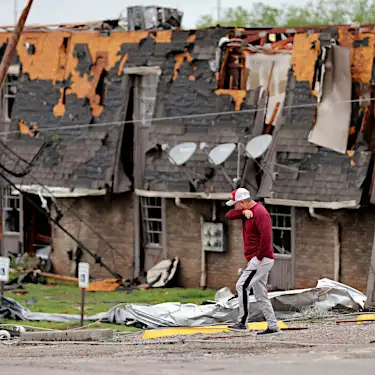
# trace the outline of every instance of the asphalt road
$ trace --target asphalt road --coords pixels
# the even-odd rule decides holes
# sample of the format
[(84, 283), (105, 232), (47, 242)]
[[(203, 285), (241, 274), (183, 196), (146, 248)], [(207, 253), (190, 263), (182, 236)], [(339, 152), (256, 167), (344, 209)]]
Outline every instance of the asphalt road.
[(0, 366), (0, 374), (25, 375), (120, 375), (129, 374), (138, 375), (153, 374), (174, 375), (197, 374), (228, 374), (287, 375), (328, 375), (373, 375), (375, 370), (375, 344), (374, 347), (365, 347), (353, 349), (347, 349), (343, 348), (337, 351), (326, 353), (312, 350), (308, 353), (293, 353), (262, 356), (245, 356), (223, 359), (204, 355), (194, 359), (162, 358), (150, 358), (146, 356), (136, 358), (127, 356), (126, 351), (122, 355), (118, 352), (115, 357), (105, 355), (98, 358), (72, 358), (56, 356), (55, 360), (49, 356), (30, 359), (15, 358), (10, 361), (6, 360)]

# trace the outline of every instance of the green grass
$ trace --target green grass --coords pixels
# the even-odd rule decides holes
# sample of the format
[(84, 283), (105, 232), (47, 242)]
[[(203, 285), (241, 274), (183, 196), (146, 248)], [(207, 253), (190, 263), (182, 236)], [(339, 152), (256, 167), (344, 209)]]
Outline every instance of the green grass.
[[(167, 302), (175, 302), (200, 304), (207, 299), (213, 300), (215, 291), (210, 290), (172, 288), (170, 289), (154, 289), (139, 291), (128, 292), (124, 291), (86, 293), (85, 301), (86, 305), (85, 315), (94, 315), (98, 313), (107, 311), (111, 308), (122, 303), (142, 303), (155, 304)], [(26, 284), (23, 289), (28, 293), (24, 295), (18, 295), (13, 292), (6, 292), (5, 296), (14, 299), (24, 307), (34, 312), (74, 314), (80, 314), (80, 310), (81, 292), (75, 283), (59, 283), (53, 286), (45, 285)], [(56, 329), (64, 329), (78, 326), (77, 323), (30, 322), (24, 322), (25, 325)], [(99, 328), (107, 328), (109, 327), (123, 331), (133, 331), (137, 329), (124, 326), (105, 324), (101, 324)], [(4, 320), (0, 320), (1, 324), (18, 324), (14, 321)], [(26, 301), (30, 301), (36, 299), (32, 304), (28, 305)]]

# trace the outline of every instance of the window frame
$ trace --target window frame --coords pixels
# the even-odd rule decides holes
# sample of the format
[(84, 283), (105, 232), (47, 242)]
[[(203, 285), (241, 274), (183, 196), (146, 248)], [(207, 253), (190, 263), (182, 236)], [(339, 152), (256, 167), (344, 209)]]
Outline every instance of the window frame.
[[(143, 240), (145, 248), (157, 248), (164, 249), (165, 247), (165, 239), (164, 241), (165, 233), (165, 198), (155, 197), (141, 197), (142, 226), (143, 230)], [(155, 215), (155, 213), (151, 214), (149, 210), (158, 210), (158, 214)], [(157, 241), (154, 240), (157, 238)]]
[[(3, 203), (2, 212), (2, 230), (3, 234), (18, 235), (22, 232), (22, 194), (16, 195), (12, 193), (11, 187), (4, 187), (2, 190), (2, 205)], [(15, 209), (8, 203), (12, 201), (18, 202), (15, 208), (17, 211), (19, 216), (18, 223), (18, 231), (8, 230), (7, 226), (7, 212), (11, 212)]]
[[(15, 74), (8, 74), (5, 81), (1, 91), (1, 115), (2, 121), (7, 122), (5, 123), (11, 122), (12, 118), (12, 113), (8, 117), (9, 107), (9, 99), (14, 99), (12, 110), (13, 113), (14, 105), (18, 89), (19, 81), (19, 77)], [(17, 92), (13, 93), (11, 91), (11, 87), (15, 87)], [(10, 81), (10, 77), (15, 78), (11, 80)]]
[[(273, 238), (275, 238), (275, 231), (289, 233), (290, 239), (290, 249), (283, 249), (287, 251), (282, 252), (277, 249), (274, 242), (273, 243), (274, 250), (276, 255), (280, 257), (292, 257), (294, 254), (295, 232), (295, 211), (294, 207), (287, 206), (267, 205), (266, 207), (270, 215), (272, 223), (272, 230)], [(281, 212), (277, 211), (280, 207), (284, 210), (289, 208), (289, 213)], [(281, 221), (281, 226), (279, 218)], [(273, 223), (275, 219), (275, 224)]]

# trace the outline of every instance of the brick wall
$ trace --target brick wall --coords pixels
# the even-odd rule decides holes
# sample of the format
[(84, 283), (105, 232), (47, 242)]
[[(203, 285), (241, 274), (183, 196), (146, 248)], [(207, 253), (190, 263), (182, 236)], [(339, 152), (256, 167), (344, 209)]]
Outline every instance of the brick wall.
[[(212, 203), (207, 201), (199, 200), (182, 200), (183, 204), (187, 205), (189, 209), (180, 208), (175, 205), (174, 200), (167, 199), (166, 208), (166, 221), (168, 256), (170, 258), (177, 256), (180, 258), (180, 262), (179, 285), (186, 287), (200, 287), (201, 253), (201, 232), (200, 215), (205, 214), (208, 218), (212, 213)], [(238, 278), (238, 268), (243, 268), (246, 264), (243, 253), (242, 234), (241, 222), (230, 222), (228, 229), (229, 240), (227, 252), (223, 253), (206, 253), (207, 271), (207, 287), (217, 289), (228, 285), (234, 291), (235, 284)], [(222, 208), (218, 205), (217, 215), (224, 215), (227, 208)]]
[[(106, 263), (126, 278), (133, 277), (133, 215), (131, 193), (115, 197), (111, 203), (100, 197), (80, 198), (76, 200), (66, 199), (63, 204), (69, 206), (102, 235), (121, 255), (108, 251), (104, 252), (103, 258)], [(173, 200), (167, 198), (166, 205), (167, 258), (180, 257), (180, 267), (178, 285), (185, 287), (200, 287), (201, 251), (201, 229), (200, 218), (202, 214), (208, 219), (212, 214), (212, 202), (201, 200), (181, 200), (190, 209), (178, 208)], [(296, 209), (296, 221), (295, 288), (315, 287), (318, 278), (334, 278), (333, 224), (317, 220), (310, 217), (307, 209)], [(337, 218), (341, 227), (341, 282), (361, 290), (366, 290), (373, 239), (375, 208), (363, 208), (359, 210), (334, 211), (324, 210), (315, 210), (319, 214)], [(226, 253), (206, 253), (207, 287), (215, 289), (228, 286), (234, 291), (238, 268), (243, 268), (246, 264), (243, 254), (241, 221), (228, 222), (228, 244)], [(53, 260), (56, 271), (63, 274), (72, 274), (73, 268), (67, 257), (67, 251), (76, 246), (60, 229), (54, 228), (54, 249)], [(86, 226), (81, 223), (80, 240), (93, 251), (97, 251), (99, 245), (98, 240)], [(62, 225), (73, 234), (78, 236), (79, 222), (71, 213), (66, 213), (61, 221)], [(84, 259), (92, 265), (91, 274), (96, 277), (109, 277), (108, 271), (93, 264), (91, 257), (85, 255)], [(217, 204), (217, 216), (222, 219), (227, 209)]]
[[(209, 216), (212, 212), (212, 203), (203, 201), (183, 200), (184, 204), (188, 206), (189, 210), (177, 207), (172, 200), (167, 200), (166, 211), (166, 221), (168, 257), (179, 256), (180, 263), (179, 285), (186, 287), (199, 287), (200, 283), (201, 251), (201, 228), (199, 218), (201, 214)], [(334, 278), (334, 230), (333, 223), (326, 222), (311, 218), (307, 209), (296, 209), (295, 245), (296, 250), (295, 259), (295, 288), (313, 287), (320, 278)], [(359, 210), (343, 210), (339, 211), (321, 210), (315, 210), (319, 214), (336, 218), (340, 223), (341, 231), (340, 235), (341, 245), (341, 282), (349, 285), (362, 291), (366, 290), (368, 273), (373, 241), (375, 208), (363, 208)], [(237, 270), (244, 267), (246, 263), (243, 256), (243, 250), (241, 222), (234, 221), (228, 223), (228, 248), (226, 253), (207, 253), (207, 287), (216, 289), (226, 286), (231, 287), (233, 292), (238, 277)], [(218, 215), (223, 215), (227, 211), (225, 207), (218, 210)]]
[(375, 215), (375, 207), (369, 207), (354, 211), (348, 210), (340, 214), (340, 224), (342, 225), (341, 242), (341, 282), (349, 285), (362, 291), (366, 292), (368, 274), (370, 265), (375, 223), (374, 219)]
[[(76, 212), (80, 217), (106, 240), (117, 252), (111, 251), (104, 241), (100, 241), (98, 237), (84, 224), (79, 225), (79, 220), (70, 212), (65, 213), (61, 222), (62, 226), (75, 236), (86, 246), (94, 252), (102, 251), (102, 259), (109, 267), (124, 277), (130, 279), (133, 275), (133, 222), (132, 193), (113, 196), (112, 202), (107, 201), (104, 197), (87, 197), (75, 199), (63, 199), (64, 206), (71, 207), (71, 211)], [(75, 242), (71, 239), (57, 227), (55, 226), (53, 233), (53, 262), (56, 272), (68, 275), (74, 273), (74, 263), (70, 262), (67, 255), (67, 250), (76, 248)], [(94, 277), (106, 277), (110, 276), (109, 272), (98, 265), (95, 265), (92, 257), (84, 253), (83, 260), (90, 263), (90, 275)]]
[[(306, 288), (315, 286), (318, 279), (324, 277), (333, 279), (334, 275), (334, 261), (333, 244), (334, 246), (333, 225), (329, 222), (321, 221), (311, 218), (307, 209), (296, 209), (296, 216), (295, 220), (296, 226), (295, 231), (296, 235), (295, 242), (295, 288)], [(317, 213), (324, 213), (317, 210)]]
[[(358, 210), (342, 210), (338, 211), (320, 210), (316, 210), (317, 213), (330, 217), (335, 217), (340, 224), (341, 264), (340, 281), (364, 292), (366, 291), (368, 274), (371, 255), (374, 231), (374, 224), (375, 208), (371, 207)], [(317, 220), (310, 217), (307, 209), (296, 209), (296, 287), (301, 288), (310, 287), (315, 285), (317, 279), (325, 277), (334, 279), (334, 255), (333, 246), (334, 242), (333, 231), (333, 224), (326, 222)]]

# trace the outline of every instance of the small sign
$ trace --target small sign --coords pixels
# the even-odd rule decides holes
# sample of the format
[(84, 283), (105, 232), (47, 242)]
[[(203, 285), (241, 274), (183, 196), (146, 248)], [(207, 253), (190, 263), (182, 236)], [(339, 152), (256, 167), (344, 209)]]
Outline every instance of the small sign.
[(0, 282), (5, 282), (9, 281), (9, 275), (10, 259), (7, 257), (0, 257)]
[(89, 265), (90, 264), (81, 262), (80, 264), (79, 262), (78, 272), (79, 284), (79, 288), (85, 289), (88, 288), (89, 284)]

